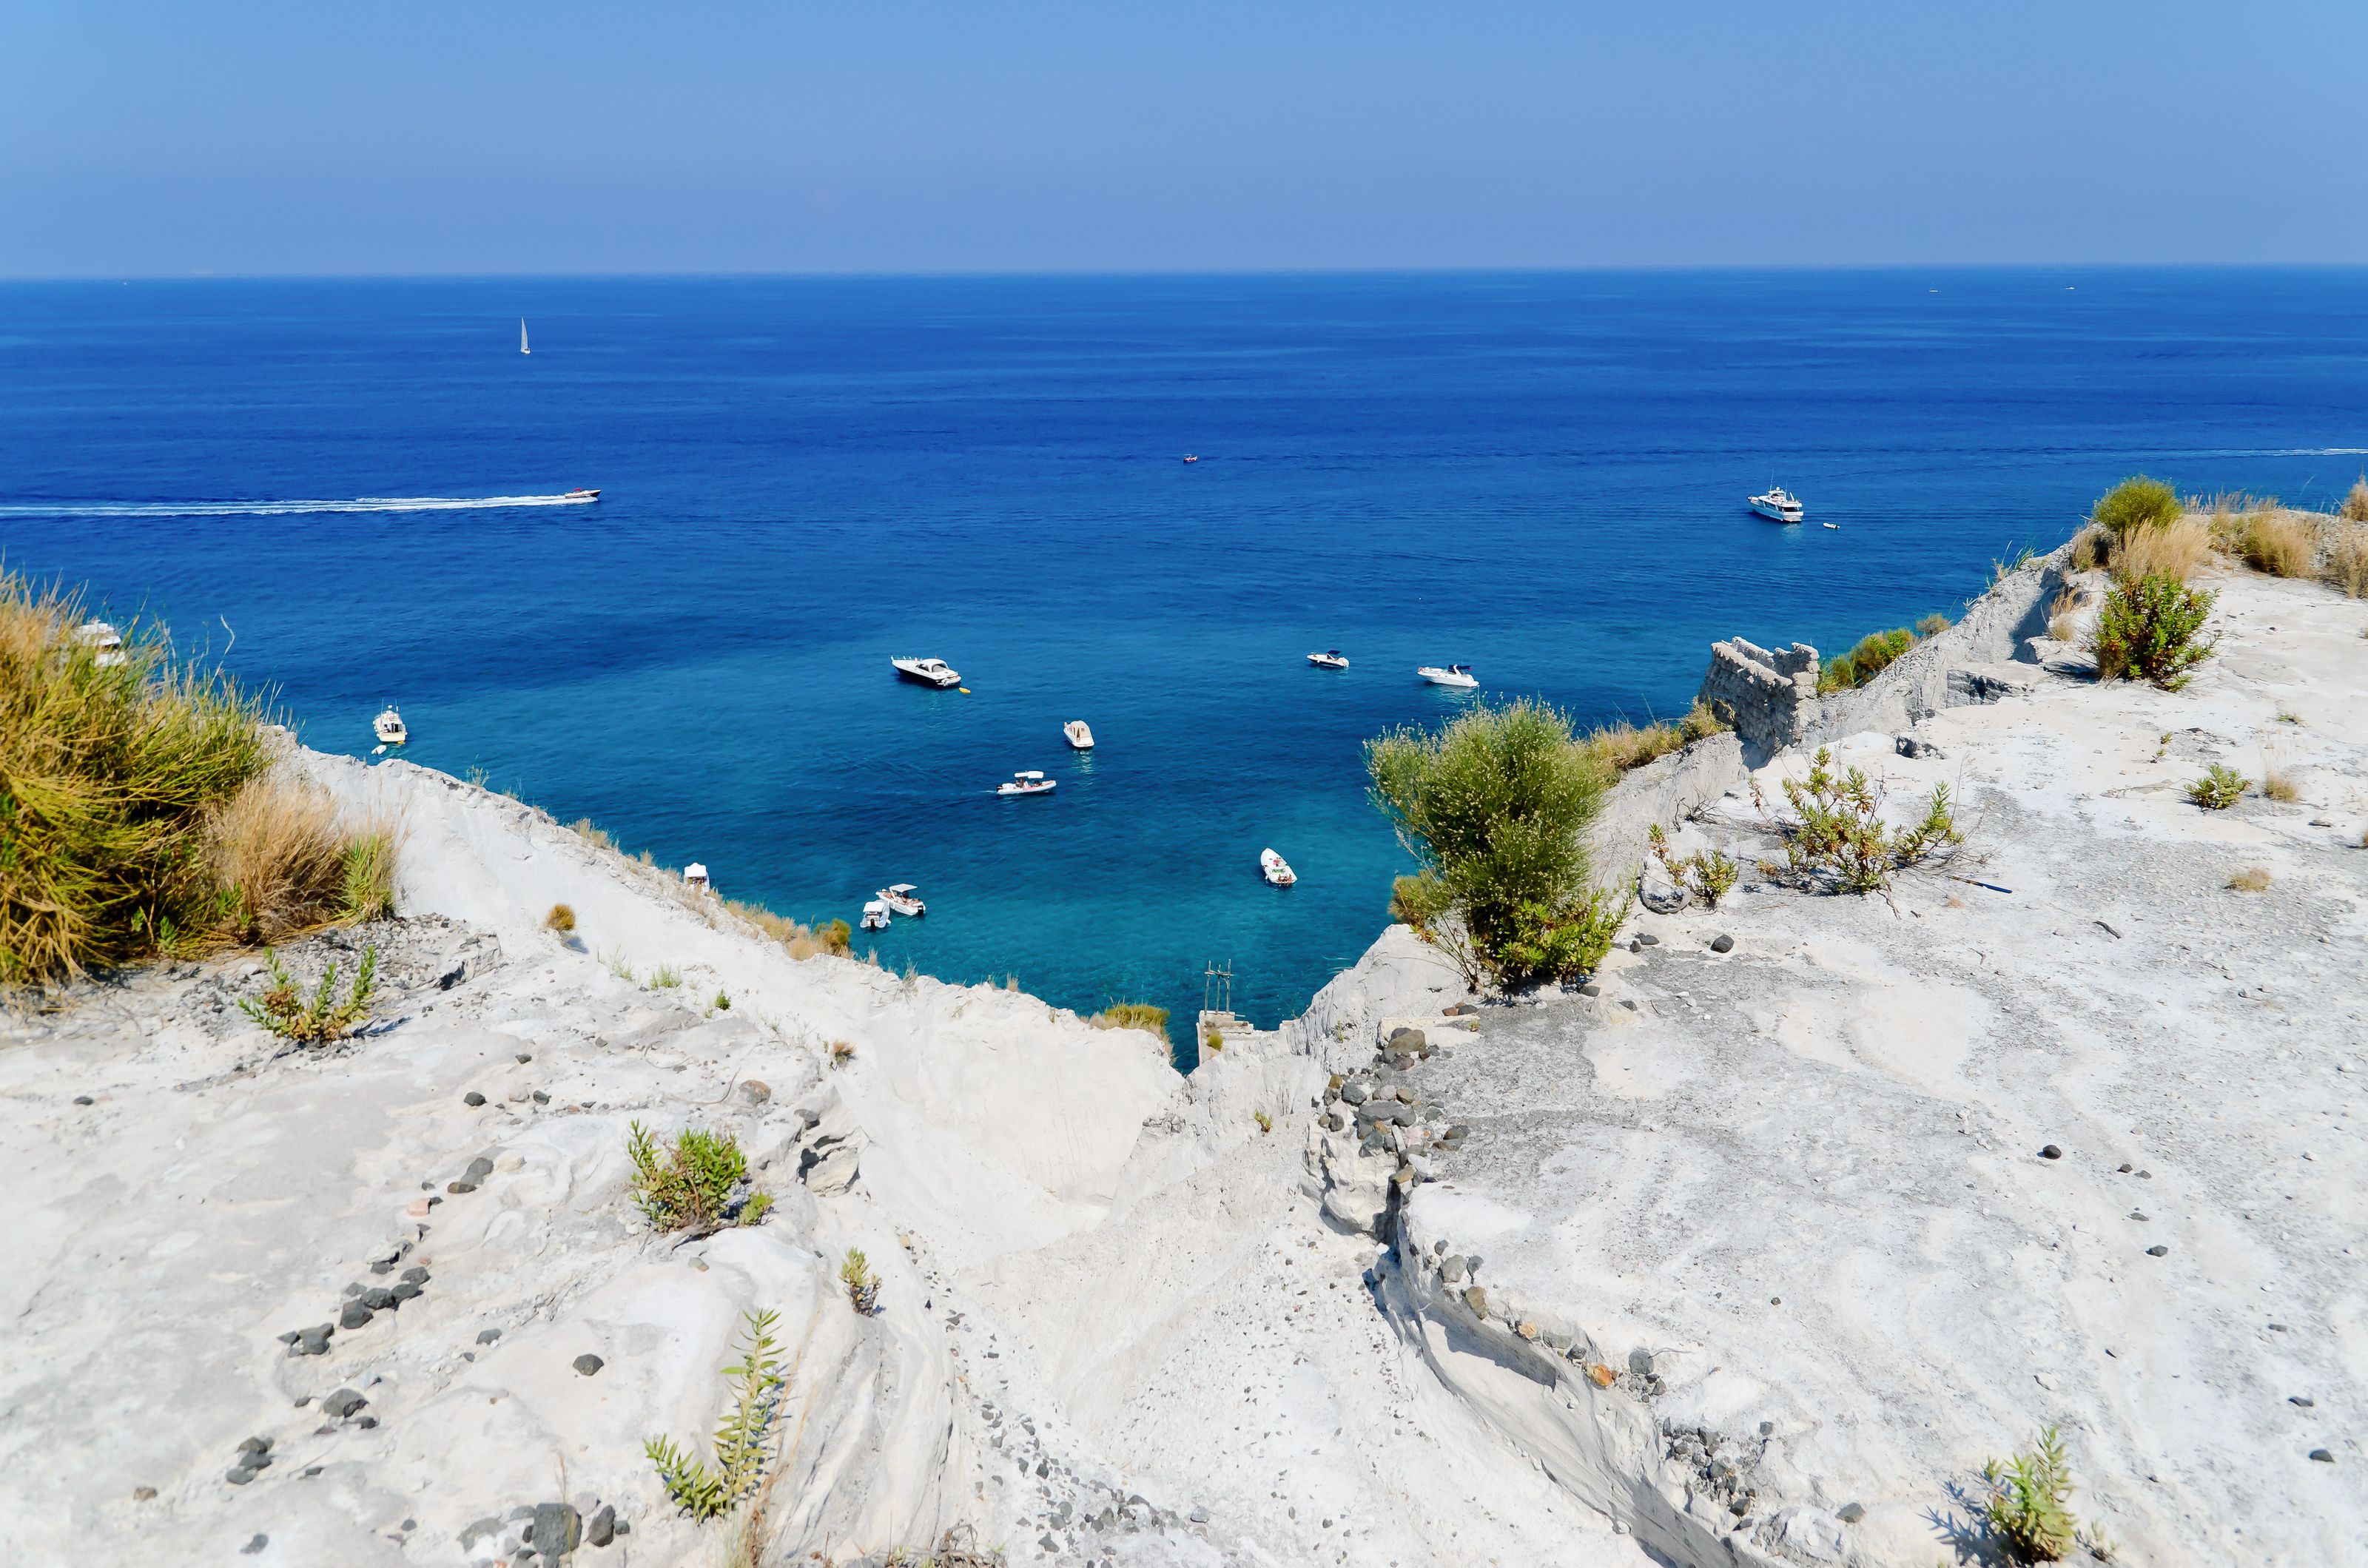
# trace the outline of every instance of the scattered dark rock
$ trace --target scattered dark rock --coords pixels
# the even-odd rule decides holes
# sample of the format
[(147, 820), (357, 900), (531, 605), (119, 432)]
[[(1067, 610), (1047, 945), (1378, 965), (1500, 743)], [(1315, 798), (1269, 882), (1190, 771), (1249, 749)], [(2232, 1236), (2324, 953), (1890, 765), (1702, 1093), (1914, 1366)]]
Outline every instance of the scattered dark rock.
[(1660, 939), (1657, 936), (1648, 933), (1639, 933), (1635, 939), (1640, 947), (1658, 946)]
[(2151, 1174), (2149, 1170), (2140, 1169), (2135, 1173), (2137, 1179), (2151, 1179)]
[(2123, 1163), (2116, 1168), (2120, 1174), (2127, 1174), (2132, 1172), (2134, 1168), (2130, 1163)]
[(2308, 1457), (2311, 1460), (2331, 1464), (2336, 1462), (2332, 1452), (2323, 1447), (2310, 1450)]
[(1591, 981), (1581, 985), (1578, 989), (1580, 994), (1590, 997), (1601, 996), (1601, 989), (1600, 984)]
[(1641, 1348), (1631, 1350), (1627, 1358), (1629, 1369), (1639, 1376), (1650, 1375), (1654, 1369), (1654, 1358), (1650, 1353)]
[(750, 1105), (764, 1105), (769, 1101), (772, 1093), (768, 1085), (759, 1080), (751, 1079), (744, 1082), (740, 1086), (739, 1093)]
[(266, 1534), (256, 1533), (240, 1549), (243, 1555), (253, 1555), (260, 1553), (268, 1547), (269, 1538)]
[(77, 1106), (88, 1107), (95, 1104), (95, 1097), (85, 1095), (74, 1096), (73, 1103)]
[(2312, 1408), (2316, 1405), (2313, 1397), (2305, 1395), (2289, 1396), (2288, 1403), (2301, 1408)]
[(2128, 1217), (2134, 1221), (2143, 1222), (2149, 1222), (2149, 1217), (2144, 1212), (2133, 1210)]
[(547, 1091), (536, 1090), (531, 1093), (530, 1098), (534, 1104), (541, 1105), (546, 1105), (550, 1103), (551, 1097)]
[(1463, 1292), (1463, 1299), (1468, 1308), (1476, 1315), (1485, 1316), (1486, 1310), (1486, 1298), (1485, 1289), (1474, 1284)]
[(1209, 1517), (1208, 1511), (1203, 1507), (1195, 1506), (1187, 1516), (1190, 1522), (1198, 1524), (1206, 1523)]
[(324, 1323), (297, 1331), (290, 1339), (291, 1355), (309, 1356), (319, 1356), (327, 1354), (329, 1341), (335, 1330), (334, 1324)]
[(482, 1329), (476, 1336), (476, 1343), (480, 1345), (490, 1345), (498, 1340), (503, 1335), (503, 1330), (497, 1326)]
[(1427, 1048), (1427, 1038), (1422, 1030), (1409, 1027), (1403, 1027), (1392, 1032), (1387, 1042), (1391, 1051), (1400, 1053), (1419, 1053)]
[(530, 1052), (520, 1052), (516, 1054), (515, 1060), (520, 1064), (529, 1063), (533, 1059)]
[(323, 1409), (329, 1415), (339, 1419), (347, 1418), (369, 1403), (360, 1393), (351, 1388), (338, 1388), (323, 1401)]
[(428, 1270), (423, 1266), (412, 1266), (404, 1270), (401, 1278), (405, 1281), (424, 1286), (430, 1278)]
[(478, 1190), (478, 1184), (472, 1181), (461, 1180), (453, 1180), (447, 1185), (447, 1192), (453, 1195), (465, 1195)]
[(611, 1543), (615, 1531), (615, 1512), (613, 1506), (604, 1503), (595, 1510), (586, 1524), (584, 1538), (593, 1547), (605, 1547)]
[(1452, 1255), (1443, 1259), (1440, 1267), (1441, 1278), (1451, 1283), (1460, 1282), (1463, 1279), (1466, 1270), (1465, 1259), (1460, 1255)]
[(396, 1303), (415, 1299), (422, 1294), (422, 1287), (416, 1282), (406, 1278), (393, 1287), (389, 1293)]
[(464, 1171), (461, 1179), (474, 1184), (481, 1184), (494, 1173), (495, 1166), (492, 1158), (481, 1155), (472, 1160)]
[(254, 1479), (257, 1471), (244, 1463), (232, 1467), (227, 1472), (225, 1478), (230, 1484), (244, 1486)]
[(2041, 1157), (2052, 1161), (2061, 1159), (2063, 1152), (2059, 1146), (2052, 1143), (2044, 1146), (2040, 1153)]
[(2167, 1256), (2169, 1250), (2168, 1246), (2163, 1244), (2157, 1244), (2146, 1249), (2147, 1256), (2160, 1257)]
[(605, 1365), (604, 1359), (596, 1354), (586, 1353), (576, 1357), (571, 1365), (579, 1374), (588, 1377), (598, 1374)]
[(393, 1310), (399, 1302), (394, 1290), (385, 1287), (369, 1287), (363, 1291), (359, 1299), (362, 1304), (375, 1311)]
[(473, 1090), (468, 1092), (462, 1096), (464, 1105), (473, 1108), (484, 1106), (486, 1102), (486, 1097), (481, 1093)]
[(1731, 951), (1736, 944), (1731, 935), (1722, 933), (1712, 940), (1709, 945), (1712, 951), (1722, 954)]
[(337, 1321), (340, 1327), (349, 1331), (356, 1330), (365, 1326), (372, 1321), (374, 1313), (371, 1308), (359, 1299), (353, 1299), (346, 1301)]
[(435, 983), (439, 990), (450, 991), (463, 981), (466, 976), (466, 961), (455, 965), (452, 969), (438, 976)]
[(528, 1537), (540, 1555), (556, 1558), (575, 1550), (581, 1540), (582, 1522), (578, 1511), (571, 1505), (561, 1502), (536, 1505)]
[(148, 1501), (155, 1498), (158, 1493), (154, 1486), (141, 1485), (133, 1488), (132, 1496), (135, 1501)]

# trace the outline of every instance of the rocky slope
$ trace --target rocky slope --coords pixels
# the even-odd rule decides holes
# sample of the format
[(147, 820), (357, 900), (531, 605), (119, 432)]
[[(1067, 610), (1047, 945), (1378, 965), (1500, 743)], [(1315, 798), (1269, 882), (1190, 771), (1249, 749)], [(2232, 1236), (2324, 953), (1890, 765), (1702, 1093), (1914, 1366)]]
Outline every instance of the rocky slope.
[[(1884, 778), (1896, 812), (1935, 780), (1956, 788), (1971, 834), (1955, 861), (1862, 899), (1752, 883), (1718, 908), (1645, 913), (1591, 994), (1479, 1000), (1431, 950), (1395, 929), (1280, 1035), (1244, 1037), (1184, 1078), (1148, 1035), (1096, 1029), (1027, 995), (790, 955), (715, 904), (504, 798), (406, 765), (301, 759), (349, 801), (399, 811), (406, 831), (398, 921), (307, 941), (286, 955), (302, 976), (376, 946), (386, 986), (369, 1030), (338, 1047), (287, 1051), (236, 1008), (262, 982), (251, 957), (168, 967), (81, 989), (59, 1011), (12, 1017), (0, 1041), (0, 1165), (17, 1199), (0, 1376), (0, 1508), (14, 1561), (660, 1564), (725, 1562), (729, 1532), (673, 1510), (641, 1450), (654, 1434), (705, 1446), (744, 1312), (775, 1310), (791, 1380), (774, 1415), (764, 1562), (875, 1561), (963, 1527), (1017, 1563), (1916, 1563), (1987, 1554), (1968, 1502), (1977, 1463), (2060, 1425), (2092, 1519), (2135, 1562), (2328, 1562), (2368, 1556), (2356, 1085), (2368, 1081), (2360, 953), (2368, 677), (2358, 603), (2252, 576), (2225, 584), (2222, 655), (2185, 694), (2091, 686), (2029, 631), (2062, 572), (2040, 562), (1891, 676), (1792, 722)], [(1654, 820), (1749, 861), (1770, 850), (1763, 801), (1804, 764), (1755, 734), (1714, 739), (1633, 776), (1600, 831), (1604, 859), (1629, 864)], [(772, 1211), (700, 1241), (654, 1233), (631, 1203), (625, 1141), (631, 1122), (734, 1131)], [(2181, 787), (2214, 758), (2260, 778), (2265, 755), (2299, 783), (2299, 799), (2202, 812)], [(882, 1277), (878, 1312), (856, 1312), (836, 1274), (855, 1245)]]

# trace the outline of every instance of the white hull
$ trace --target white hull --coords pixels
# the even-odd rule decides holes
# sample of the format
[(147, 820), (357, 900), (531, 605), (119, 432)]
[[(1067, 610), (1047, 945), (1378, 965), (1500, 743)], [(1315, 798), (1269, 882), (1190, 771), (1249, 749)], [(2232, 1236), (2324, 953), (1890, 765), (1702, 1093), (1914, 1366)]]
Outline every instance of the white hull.
[(892, 666), (900, 677), (940, 689), (958, 687), (961, 683), (960, 674), (945, 665), (940, 659), (899, 657), (891, 659)]
[(1082, 721), (1070, 721), (1062, 727), (1064, 734), (1072, 748), (1078, 751), (1091, 751), (1095, 745), (1095, 739), (1087, 724)]
[(1312, 653), (1307, 655), (1309, 663), (1318, 667), (1343, 670), (1351, 667), (1349, 659), (1336, 653)]
[(373, 732), (379, 741), (388, 745), (402, 745), (407, 742), (407, 728), (397, 713), (391, 709), (379, 716), (373, 722)]
[(1804, 519), (1804, 508), (1799, 500), (1779, 487), (1762, 494), (1748, 497), (1748, 504), (1756, 514), (1773, 521), (1785, 524), (1798, 524)]
[(1456, 689), (1472, 689), (1477, 687), (1476, 677), (1468, 671), (1425, 666), (1417, 669), (1417, 674), (1426, 681), (1438, 686)]
[(1273, 886), (1287, 887), (1295, 884), (1296, 874), (1279, 853), (1269, 847), (1261, 851), (1259, 860), (1261, 873), (1265, 881)]
[(1046, 780), (1039, 783), (1025, 785), (1015, 783), (1006, 783), (998, 787), (997, 795), (1011, 797), (1045, 794), (1053, 791), (1056, 787), (1055, 781)]

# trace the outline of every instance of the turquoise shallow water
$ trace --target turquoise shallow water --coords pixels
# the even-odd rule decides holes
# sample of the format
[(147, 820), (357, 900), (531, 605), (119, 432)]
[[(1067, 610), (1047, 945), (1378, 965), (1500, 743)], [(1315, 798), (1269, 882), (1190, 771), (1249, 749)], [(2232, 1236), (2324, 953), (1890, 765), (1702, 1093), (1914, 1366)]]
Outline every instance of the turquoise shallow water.
[[(2092, 494), (2127, 472), (2323, 500), (2368, 461), (2368, 273), (2013, 271), (1206, 278), (293, 282), (0, 286), (0, 540), (10, 566), (90, 583), (120, 614), (144, 610), (281, 693), (311, 744), (363, 753), (377, 707), (399, 700), (420, 762), (487, 779), (671, 863), (704, 859), (723, 890), (803, 917), (848, 916), (883, 882), (921, 883), (932, 911), (877, 942), (883, 961), (967, 980), (999, 974), (1081, 1009), (1124, 997), (1194, 1008), (1205, 962), (1230, 960), (1237, 1008), (1271, 1024), (1371, 942), (1403, 857), (1361, 793), (1361, 740), (1454, 710), (1412, 667), (1466, 660), (1491, 693), (1542, 692), (1588, 720), (1681, 710), (1718, 635), (1835, 643), (1962, 601), (2014, 544), (2060, 542)], [(605, 490), (598, 507), (287, 509), (288, 501), (546, 494), (581, 484)], [(1774, 478), (1841, 528), (1776, 528), (1740, 505)], [(885, 661), (903, 652), (942, 654), (964, 673), (969, 697), (896, 683)], [(998, 801), (992, 785), (1021, 767), (1061, 779), (1051, 799)], [(1269, 890), (1254, 864), (1267, 844), (1292, 858), (1301, 885)], [(1092, 723), (1100, 749), (1074, 757), (1058, 731), (1073, 716)], [(1318, 672), (1304, 653), (1337, 645), (1354, 668)]]

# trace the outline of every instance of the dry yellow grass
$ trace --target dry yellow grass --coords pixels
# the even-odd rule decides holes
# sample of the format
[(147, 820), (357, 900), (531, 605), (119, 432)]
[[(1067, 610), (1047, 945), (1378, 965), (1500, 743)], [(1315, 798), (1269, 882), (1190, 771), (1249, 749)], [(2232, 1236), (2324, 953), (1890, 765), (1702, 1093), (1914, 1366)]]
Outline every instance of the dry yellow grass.
[(253, 779), (209, 815), (206, 854), (222, 901), (217, 936), (243, 944), (273, 943), (328, 926), (380, 918), (392, 913), (394, 864), (400, 835), (393, 824), (381, 821), (350, 823), (324, 790), (279, 770)]
[(2337, 525), (2330, 531), (2328, 560), (2325, 576), (2330, 585), (2354, 598), (2368, 598), (2368, 527), (2356, 522)]
[(2166, 575), (2183, 583), (2211, 561), (2213, 538), (2205, 526), (2191, 517), (2168, 526), (2134, 530), (2124, 535), (2112, 546), (2110, 565), (2115, 576), (2125, 580), (2152, 575)]
[(2247, 564), (2262, 573), (2282, 577), (2300, 577), (2311, 574), (2317, 553), (2316, 532), (2309, 521), (2295, 513), (2265, 510), (2247, 517), (2238, 542), (2238, 552)]
[(2300, 799), (2299, 787), (2291, 775), (2282, 770), (2271, 768), (2265, 770), (2260, 787), (2262, 794), (2271, 800), (2291, 803)]
[(852, 928), (843, 920), (832, 920), (815, 928), (779, 915), (758, 904), (726, 899), (722, 901), (724, 908), (783, 946), (792, 959), (800, 960), (824, 954), (846, 956), (851, 948)]
[(2048, 624), (2049, 635), (2058, 642), (2068, 642), (2075, 641), (2078, 633), (2078, 612), (2087, 597), (2077, 586), (2068, 585), (2058, 593), (2050, 607)]
[(2233, 891), (2254, 892), (2265, 892), (2271, 884), (2272, 878), (2265, 868), (2252, 867), (2237, 872), (2229, 878), (2227, 885)]
[(2368, 523), (2368, 473), (2356, 480), (2340, 506), (2340, 515), (2349, 520)]
[(2102, 569), (2107, 563), (2112, 553), (2112, 534), (2101, 526), (2092, 523), (2083, 528), (2072, 540), (2071, 569), (2077, 572), (2086, 572)]
[(1673, 722), (1657, 722), (1640, 727), (1624, 721), (1595, 730), (1580, 743), (1585, 751), (1611, 774), (1623, 773), (1679, 749), (1691, 743), (1730, 728), (1699, 698), (1684, 717)]

